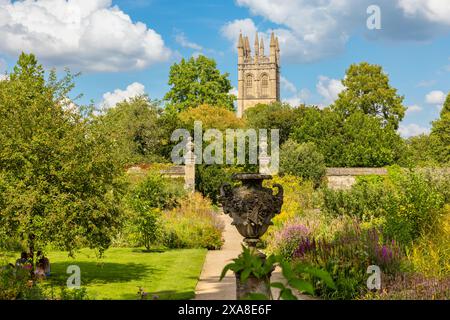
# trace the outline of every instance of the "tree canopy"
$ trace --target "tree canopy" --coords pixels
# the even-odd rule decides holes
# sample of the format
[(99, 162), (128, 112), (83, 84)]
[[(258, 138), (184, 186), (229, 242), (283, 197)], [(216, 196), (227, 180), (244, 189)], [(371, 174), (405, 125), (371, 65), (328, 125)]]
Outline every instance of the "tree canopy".
[(358, 64), (352, 64), (346, 72), (346, 75), (342, 82), (346, 89), (340, 93), (338, 98), (333, 105), (333, 109), (339, 112), (346, 117), (357, 111), (360, 111), (367, 115), (375, 116), (382, 119), (384, 125), (389, 124), (398, 129), (399, 124), (405, 114), (406, 109), (403, 105), (403, 101), (404, 97), (397, 94), (397, 90), (390, 85), (388, 76), (379, 65), (373, 65), (365, 62)]
[(173, 109), (179, 112), (187, 109), (191, 107), (197, 107), (204, 104), (220, 107), (230, 110), (234, 110), (233, 102), (237, 98), (229, 92), (232, 88), (228, 73), (221, 74), (216, 65), (215, 61), (200, 54), (197, 58), (192, 57), (188, 60), (182, 59), (180, 63), (172, 65), (170, 69), (168, 85), (172, 86), (165, 96), (169, 108)]
[(435, 147), (434, 148), (434, 152), (436, 160), (442, 163), (449, 164), (450, 162), (450, 93), (449, 93), (440, 114), (440, 118), (432, 123), (432, 127), (431, 136), (434, 140)]
[(291, 132), (296, 121), (295, 110), (289, 104), (277, 102), (269, 104), (259, 104), (254, 107), (247, 109), (244, 114), (244, 118), (249, 128), (260, 129), (280, 129), (280, 143), (284, 143), (288, 139)]
[(296, 141), (300, 143), (309, 142), (313, 142), (324, 156), (327, 167), (356, 167), (360, 166), (369, 167), (376, 167), (394, 164), (400, 156), (402, 151), (403, 142), (401, 138), (393, 127), (389, 125), (385, 127), (382, 126), (379, 119), (359, 111), (357, 111), (345, 118), (339, 113), (330, 108), (326, 108), (322, 110), (316, 107), (300, 107), (297, 112), (299, 114), (296, 125), (292, 132), (291, 137)]
[(166, 119), (161, 117), (162, 110), (160, 109), (157, 101), (151, 101), (147, 96), (142, 95), (120, 102), (114, 107), (107, 110), (105, 114), (101, 116), (101, 121), (103, 125), (104, 133), (110, 135), (116, 142), (118, 146), (116, 150), (117, 156), (123, 164), (131, 164), (135, 163), (161, 161), (162, 148), (168, 143), (165, 138), (166, 136), (170, 137), (170, 133), (165, 130), (168, 126), (161, 123)]
[(21, 54), (17, 63), (7, 81), (0, 81), (0, 236), (21, 237), (31, 252), (50, 243), (70, 252), (82, 246), (97, 248), (102, 251), (108, 247), (121, 224), (120, 200), (123, 186), (121, 178), (123, 170), (111, 155), (115, 147), (114, 141), (107, 136), (100, 134), (88, 111), (83, 117), (79, 108), (68, 99), (67, 95), (73, 87), (73, 76), (68, 73), (62, 80), (57, 80), (56, 71), (51, 71), (47, 81), (44, 70), (33, 55)]

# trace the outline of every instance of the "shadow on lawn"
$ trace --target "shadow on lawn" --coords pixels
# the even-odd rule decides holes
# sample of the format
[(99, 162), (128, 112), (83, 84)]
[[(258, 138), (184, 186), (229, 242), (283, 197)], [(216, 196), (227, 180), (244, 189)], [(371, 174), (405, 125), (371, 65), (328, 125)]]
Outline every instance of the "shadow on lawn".
[(115, 263), (107, 262), (103, 263), (91, 262), (80, 262), (74, 261), (72, 262), (56, 262), (51, 264), (52, 274), (48, 279), (54, 284), (65, 285), (67, 278), (71, 275), (66, 273), (66, 270), (69, 265), (76, 265), (80, 267), (81, 273), (81, 281), (83, 285), (88, 285), (92, 283), (101, 284), (132, 281), (142, 279), (152, 274), (157, 274), (161, 272), (161, 270), (156, 268), (151, 267), (145, 264), (135, 263)]

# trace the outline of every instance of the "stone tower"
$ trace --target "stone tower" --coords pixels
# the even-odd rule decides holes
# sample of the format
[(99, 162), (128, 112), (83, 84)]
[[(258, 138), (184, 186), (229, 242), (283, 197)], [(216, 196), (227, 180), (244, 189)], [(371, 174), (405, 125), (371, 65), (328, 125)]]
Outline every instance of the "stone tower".
[(280, 100), (280, 52), (278, 39), (272, 32), (270, 42), (270, 51), (267, 57), (264, 53), (264, 43), (262, 38), (260, 42), (257, 33), (255, 37), (254, 50), (254, 55), (252, 56), (249, 40), (247, 36), (243, 37), (241, 33), (238, 42), (238, 83), (237, 112), (238, 117), (242, 117), (245, 110), (259, 103), (266, 104)]

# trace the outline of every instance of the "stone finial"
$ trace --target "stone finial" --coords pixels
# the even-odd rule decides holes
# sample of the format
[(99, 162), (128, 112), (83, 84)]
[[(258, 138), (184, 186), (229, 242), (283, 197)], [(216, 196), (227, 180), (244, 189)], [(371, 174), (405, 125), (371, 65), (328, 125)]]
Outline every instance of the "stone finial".
[(250, 57), (249, 56), (251, 55), (251, 51), (250, 44), (248, 36), (246, 36), (245, 39), (245, 46), (246, 56)]
[(187, 141), (186, 146), (185, 160), (185, 165), (195, 163), (195, 155), (193, 151), (194, 149), (194, 144), (192, 141), (192, 137), (188, 137), (188, 143)]
[(237, 47), (238, 49), (243, 48), (244, 48), (244, 43), (242, 33), (240, 33), (238, 41), (238, 45)]
[(195, 161), (196, 159), (194, 151), (193, 153), (194, 148), (194, 144), (192, 141), (192, 137), (189, 137), (186, 145), (185, 162), (185, 176), (184, 174), (185, 182), (185, 189), (189, 191), (190, 192), (194, 192), (195, 190)]
[(264, 56), (264, 43), (263, 38), (261, 38), (260, 43), (259, 55), (262, 56)]
[(258, 156), (259, 164), (259, 173), (262, 174), (271, 174), (271, 171), (269, 167), (270, 161), (271, 158), (268, 156), (267, 149), (268, 149), (267, 136), (262, 135), (260, 136), (259, 151), (259, 158)]
[(258, 33), (256, 32), (255, 36), (254, 51), (255, 57), (259, 56), (259, 44)]

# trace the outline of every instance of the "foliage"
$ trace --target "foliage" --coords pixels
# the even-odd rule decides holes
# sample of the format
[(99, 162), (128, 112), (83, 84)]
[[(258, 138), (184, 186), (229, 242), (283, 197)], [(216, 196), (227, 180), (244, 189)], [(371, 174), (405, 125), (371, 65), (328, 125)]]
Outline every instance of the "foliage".
[(293, 129), (296, 122), (295, 111), (292, 107), (284, 103), (275, 102), (270, 104), (258, 104), (255, 106), (246, 110), (244, 114), (244, 118), (246, 121), (248, 127), (256, 130), (261, 129), (268, 129), (266, 130), (276, 129), (280, 129), (280, 144), (283, 144), (288, 138)]
[(446, 277), (450, 277), (450, 205), (446, 205), (446, 213), (440, 222), (436, 230), (432, 233), (426, 234), (422, 234), (419, 239), (415, 242), (407, 252), (407, 256), (408, 260), (411, 265), (413, 272), (419, 273), (427, 277), (432, 277), (442, 279)]
[(309, 228), (293, 219), (293, 220), (286, 222), (281, 229), (275, 231), (273, 236), (271, 237), (268, 250), (288, 261), (292, 260), (295, 252), (300, 242), (311, 235), (311, 231)]
[(358, 64), (352, 64), (347, 71), (342, 83), (346, 88), (339, 94), (339, 98), (335, 102), (333, 108), (345, 117), (349, 117), (354, 113), (359, 111), (366, 115), (374, 116), (382, 120), (384, 126), (390, 125), (396, 130), (405, 114), (405, 107), (402, 105), (404, 97), (397, 94), (397, 90), (390, 85), (388, 76), (379, 65), (374, 65), (365, 62)]
[(60, 290), (60, 299), (63, 300), (89, 300), (89, 296), (86, 288), (71, 288), (61, 287)]
[(332, 299), (353, 299), (358, 297), (366, 292), (367, 268), (370, 265), (378, 265), (383, 270), (383, 274), (394, 274), (399, 270), (399, 266), (401, 262), (401, 253), (400, 249), (396, 243), (381, 239), (379, 232), (374, 229), (368, 230), (361, 230), (357, 223), (348, 225), (346, 230), (341, 233), (337, 233), (332, 241), (323, 240), (305, 237), (299, 244), (297, 249), (294, 253), (294, 258), (301, 263), (307, 263), (328, 271), (336, 284), (336, 288), (331, 290), (318, 281), (314, 281), (314, 285), (320, 297)]
[(224, 134), (226, 129), (236, 129), (243, 128), (245, 124), (243, 120), (238, 118), (234, 112), (226, 109), (207, 105), (202, 105), (195, 108), (191, 108), (180, 112), (179, 117), (184, 127), (189, 130), (193, 130), (194, 126), (194, 121), (202, 121), (202, 129), (216, 129), (222, 131)]
[(321, 200), (320, 198), (320, 194), (314, 190), (312, 182), (302, 180), (302, 179), (292, 175), (285, 175), (283, 176), (275, 176), (270, 180), (264, 181), (264, 186), (269, 187), (273, 187), (274, 184), (278, 184), (282, 185), (284, 192), (283, 206), (282, 206), (280, 214), (274, 217), (272, 221), (275, 227), (279, 227), (288, 221), (303, 214), (305, 210), (313, 209), (317, 207)]
[(388, 277), (384, 280), (384, 284), (381, 292), (369, 293), (363, 298), (367, 299), (388, 300), (448, 300), (450, 297), (450, 278), (442, 279), (438, 279), (421, 275), (416, 273), (411, 274), (404, 274)]
[(281, 174), (290, 174), (301, 178), (304, 180), (311, 180), (317, 187), (321, 182), (325, 174), (326, 169), (323, 155), (318, 151), (316, 146), (313, 142), (300, 144), (292, 140), (288, 140), (282, 145), (280, 155), (280, 170)]
[(223, 244), (222, 234), (224, 226), (217, 213), (213, 208), (211, 202), (207, 199), (202, 197), (200, 193), (196, 193), (180, 201), (179, 207), (165, 213), (162, 218), (163, 230), (164, 235), (163, 243), (166, 247), (173, 248), (203, 248), (216, 250), (221, 248)]
[(133, 212), (132, 217), (132, 224), (139, 235), (138, 245), (144, 245), (148, 251), (151, 246), (161, 240), (162, 232), (160, 220), (162, 214), (161, 210), (167, 209), (171, 209), (178, 205), (178, 202), (185, 192), (175, 184), (160, 175), (150, 171), (146, 179), (135, 187), (131, 192), (129, 199), (129, 204)]
[(435, 138), (434, 152), (434, 156), (437, 161), (441, 163), (450, 164), (450, 93), (449, 93), (446, 100), (440, 115), (439, 119), (433, 122), (432, 126), (431, 137)]
[[(231, 270), (239, 275), (241, 282), (246, 282), (250, 276), (259, 279), (269, 279), (270, 275), (277, 265), (281, 266), (282, 273), (286, 280), (287, 286), (283, 283), (279, 282), (270, 283), (272, 287), (280, 289), (280, 294), (277, 300), (297, 300), (297, 298), (293, 293), (291, 287), (301, 292), (313, 295), (315, 290), (310, 283), (302, 279), (300, 275), (308, 274), (321, 279), (327, 286), (334, 287), (334, 284), (328, 273), (322, 271), (322, 270), (308, 266), (300, 265), (293, 269), (291, 265), (278, 256), (272, 255), (264, 259), (253, 249), (242, 246), (243, 251), (238, 258), (233, 259), (233, 262), (225, 266), (221, 273), (220, 280), (224, 278), (227, 272)], [(273, 297), (258, 296), (252, 296), (256, 299), (270, 299)]]
[(424, 134), (419, 135), (411, 137), (405, 140), (405, 151), (400, 160), (399, 158), (398, 164), (405, 167), (425, 167), (429, 166), (434, 167), (438, 165), (438, 163), (435, 159), (434, 151), (435, 141), (435, 137), (430, 135)]
[(233, 101), (237, 98), (229, 93), (232, 88), (228, 73), (223, 74), (217, 69), (215, 61), (200, 54), (197, 58), (192, 57), (188, 60), (182, 59), (179, 64), (176, 63), (171, 66), (170, 70), (168, 83), (171, 87), (164, 97), (168, 102), (169, 108), (178, 112), (185, 110), (191, 107), (197, 107), (204, 104), (220, 107), (230, 110), (234, 110)]
[(0, 270), (0, 300), (43, 300), (46, 296), (44, 290), (41, 285), (37, 282), (32, 280), (30, 276), (30, 271), (25, 269), (7, 265)]
[(50, 244), (63, 248), (71, 252), (83, 246), (98, 248), (101, 253), (109, 246), (112, 238), (121, 227), (122, 213), (120, 202), (123, 192), (123, 171), (114, 156), (115, 142), (107, 135), (102, 134), (98, 129), (89, 109), (76, 106), (67, 98), (73, 86), (73, 76), (68, 72), (63, 79), (58, 80), (55, 71), (51, 71), (46, 81), (44, 70), (33, 55), (21, 54), (13, 72), (9, 75), (9, 80), (0, 82), (0, 181), (2, 192), (0, 203), (0, 234), (23, 238), (30, 252)]
[(232, 175), (235, 173), (241, 172), (242, 168), (237, 166), (211, 165), (196, 165), (196, 174), (195, 178), (196, 190), (200, 192), (204, 196), (209, 198), (215, 204), (217, 204), (220, 190), (220, 187), (225, 183), (229, 183), (235, 186), (236, 182), (232, 180)]
[(436, 226), (441, 216), (444, 203), (444, 196), (435, 184), (430, 183), (424, 174), (419, 172), (396, 172), (394, 169), (386, 179), (381, 178), (370, 181), (364, 180), (359, 181), (351, 190), (342, 191), (333, 191), (329, 190), (324, 192), (324, 209), (328, 212), (335, 214), (347, 214), (358, 217), (364, 221), (371, 221), (375, 219), (380, 219), (380, 224), (383, 228), (383, 232), (389, 237), (398, 241), (403, 244), (409, 244), (424, 232), (432, 231)]
[(312, 142), (317, 146), (318, 150), (325, 158), (325, 163), (327, 167), (378, 167), (393, 164), (401, 157), (404, 151), (403, 145), (403, 141), (394, 128), (390, 125), (383, 126), (381, 121), (377, 118), (365, 114), (360, 111), (356, 111), (345, 117), (332, 109), (328, 108), (321, 110), (316, 107), (300, 107), (297, 111), (297, 124), (292, 131), (291, 138), (299, 143)]
[(119, 103), (115, 106), (106, 110), (104, 115), (99, 116), (99, 120), (105, 133), (111, 136), (117, 142), (116, 155), (123, 164), (129, 164), (161, 160), (162, 148), (164, 137), (171, 133), (165, 132), (164, 127), (161, 122), (161, 112), (157, 101), (152, 101), (146, 96), (139, 96)]
[(146, 210), (147, 208), (170, 209), (177, 206), (179, 198), (183, 197), (185, 193), (181, 186), (164, 177), (160, 174), (153, 171), (149, 171), (145, 180), (136, 186), (131, 192), (131, 205), (138, 211)]

